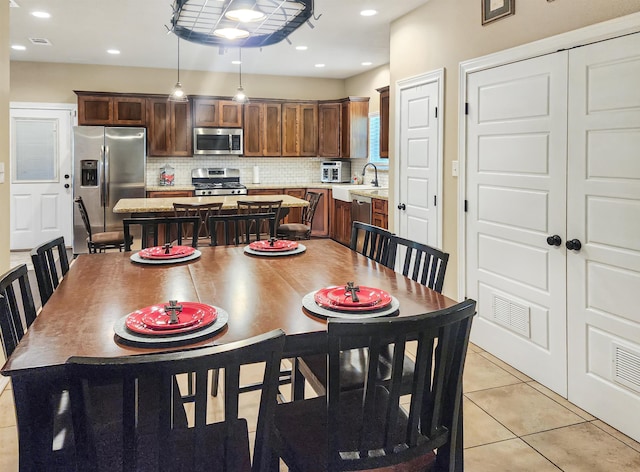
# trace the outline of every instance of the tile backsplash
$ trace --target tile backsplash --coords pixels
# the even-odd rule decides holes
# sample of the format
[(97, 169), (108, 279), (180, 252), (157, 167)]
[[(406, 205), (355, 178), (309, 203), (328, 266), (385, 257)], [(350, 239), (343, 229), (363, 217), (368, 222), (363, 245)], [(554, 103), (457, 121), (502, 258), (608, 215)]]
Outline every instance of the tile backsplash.
[[(218, 157), (168, 158), (147, 157), (146, 176), (148, 186), (159, 186), (160, 168), (167, 164), (171, 165), (175, 170), (174, 182), (176, 186), (191, 185), (191, 172), (193, 168), (208, 167), (221, 167), (236, 168), (240, 170), (240, 181), (244, 184), (253, 183), (253, 169), (256, 165), (259, 169), (260, 183), (265, 185), (274, 184), (285, 184), (289, 185), (308, 184), (320, 182), (320, 163), (330, 159), (322, 158), (280, 158), (276, 157), (262, 158), (254, 158), (231, 156), (222, 156)], [(351, 159), (352, 172), (360, 176), (367, 159)], [(384, 187), (388, 186), (388, 173), (384, 171), (378, 171), (379, 184)], [(368, 167), (365, 182), (372, 180), (374, 175), (373, 169)]]

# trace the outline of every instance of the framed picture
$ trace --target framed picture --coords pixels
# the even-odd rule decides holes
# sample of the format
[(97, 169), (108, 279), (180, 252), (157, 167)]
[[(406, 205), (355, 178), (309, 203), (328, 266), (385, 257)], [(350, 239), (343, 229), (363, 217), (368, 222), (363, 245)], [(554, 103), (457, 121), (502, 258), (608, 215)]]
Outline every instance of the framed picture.
[(515, 12), (515, 0), (481, 0), (482, 8), (482, 24), (484, 25), (491, 22), (514, 14)]

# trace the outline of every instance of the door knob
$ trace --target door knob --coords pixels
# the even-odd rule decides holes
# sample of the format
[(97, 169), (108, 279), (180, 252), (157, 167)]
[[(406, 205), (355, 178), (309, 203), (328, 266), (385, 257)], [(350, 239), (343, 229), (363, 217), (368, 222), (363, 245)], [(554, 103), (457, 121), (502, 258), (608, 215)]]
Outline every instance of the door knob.
[(64, 177), (65, 179), (69, 179), (70, 177), (70, 175), (69, 174), (65, 174)]
[(66, 189), (70, 188), (70, 185), (69, 184), (65, 184), (64, 187)]
[(403, 202), (402, 204), (398, 204), (397, 207), (400, 210), (406, 210), (406, 206)]
[(566, 244), (567, 249), (577, 251), (581, 249), (581, 242), (577, 239), (574, 239), (567, 241)]
[(547, 244), (551, 246), (560, 246), (562, 242), (562, 240), (560, 236), (558, 235), (555, 235), (547, 237)]

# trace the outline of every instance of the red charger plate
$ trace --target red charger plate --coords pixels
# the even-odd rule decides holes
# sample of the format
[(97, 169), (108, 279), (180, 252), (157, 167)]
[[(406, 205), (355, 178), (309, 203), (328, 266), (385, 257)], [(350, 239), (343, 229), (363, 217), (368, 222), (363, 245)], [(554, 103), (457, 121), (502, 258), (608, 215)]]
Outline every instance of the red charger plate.
[(211, 324), (217, 319), (217, 310), (212, 306), (194, 302), (180, 302), (183, 308), (179, 314), (177, 324), (168, 324), (170, 317), (164, 311), (165, 304), (149, 306), (131, 313), (126, 317), (125, 326), (130, 330), (137, 333), (151, 335), (163, 335), (183, 333), (202, 328)]
[(172, 259), (186, 257), (191, 255), (195, 252), (195, 248), (188, 246), (171, 246), (169, 255), (165, 253), (165, 248), (161, 246), (152, 247), (143, 249), (138, 252), (139, 256), (144, 259)]
[(314, 296), (315, 302), (320, 306), (326, 308), (344, 311), (369, 311), (381, 309), (387, 306), (391, 303), (392, 299), (391, 295), (386, 291), (372, 287), (360, 286), (360, 290), (358, 293), (359, 302), (353, 302), (350, 295), (346, 297), (344, 286), (335, 286), (318, 290)]
[(298, 242), (289, 240), (276, 240), (272, 247), (269, 240), (261, 240), (259, 241), (255, 241), (249, 244), (249, 248), (258, 251), (272, 252), (287, 251), (295, 250), (298, 246)]

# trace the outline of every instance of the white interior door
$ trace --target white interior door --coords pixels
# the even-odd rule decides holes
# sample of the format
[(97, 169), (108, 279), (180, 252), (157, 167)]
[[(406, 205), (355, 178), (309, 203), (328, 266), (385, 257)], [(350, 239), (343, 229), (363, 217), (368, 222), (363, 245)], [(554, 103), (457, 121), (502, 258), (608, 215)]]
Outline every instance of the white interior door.
[(547, 238), (555, 235), (564, 240), (566, 222), (565, 193), (566, 178), (567, 54), (563, 52), (473, 73), (468, 76), (467, 156), (466, 165), (468, 210), (466, 214), (466, 296), (478, 300), (478, 314), (472, 330), (472, 341), (565, 397), (567, 386), (566, 347), (566, 273), (564, 245), (548, 245)]
[(68, 110), (50, 109), (15, 108), (11, 107), (10, 114), (11, 171), (10, 206), (10, 242), (12, 250), (30, 249), (39, 244), (62, 235), (67, 243), (71, 245), (72, 235), (71, 136), (72, 113)]
[(569, 112), (571, 117), (569, 128), (568, 228), (566, 237), (581, 241), (581, 250), (567, 251), (568, 283), (569, 400), (636, 439), (640, 439), (640, 310), (637, 298), (640, 282), (640, 33), (571, 50), (570, 58)]
[(439, 105), (441, 98), (441, 85), (444, 71), (438, 71), (431, 74), (399, 83), (397, 89), (399, 108), (396, 115), (400, 117), (397, 132), (399, 146), (397, 154), (398, 160), (398, 180), (396, 184), (398, 191), (397, 201), (399, 206), (397, 216), (398, 223), (396, 231), (400, 236), (438, 248), (442, 248), (441, 174), (442, 161), (441, 130), (440, 124), (442, 112)]

